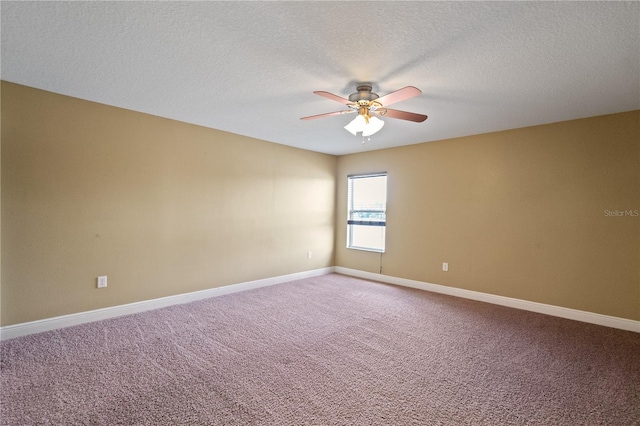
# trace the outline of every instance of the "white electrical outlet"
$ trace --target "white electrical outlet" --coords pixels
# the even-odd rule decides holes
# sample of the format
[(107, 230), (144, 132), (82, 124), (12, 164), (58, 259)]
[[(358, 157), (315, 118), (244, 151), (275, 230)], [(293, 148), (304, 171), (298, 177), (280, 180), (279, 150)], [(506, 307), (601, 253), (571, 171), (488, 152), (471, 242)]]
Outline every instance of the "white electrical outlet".
[(107, 286), (107, 276), (99, 276), (97, 279), (97, 288), (106, 288)]
[(448, 263), (444, 262), (443, 262), (442, 266), (442, 270), (444, 271), (448, 271)]
[(312, 257), (312, 253), (313, 252), (309, 251), (307, 253), (307, 259), (311, 259)]

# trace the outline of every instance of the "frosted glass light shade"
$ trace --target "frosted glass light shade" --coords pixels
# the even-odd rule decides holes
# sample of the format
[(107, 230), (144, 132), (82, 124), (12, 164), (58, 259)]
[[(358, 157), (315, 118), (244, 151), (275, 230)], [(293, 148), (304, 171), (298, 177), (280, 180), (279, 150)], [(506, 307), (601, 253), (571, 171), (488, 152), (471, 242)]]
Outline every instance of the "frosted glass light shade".
[(344, 128), (355, 136), (358, 132), (362, 132), (362, 136), (365, 137), (372, 135), (380, 130), (384, 125), (383, 121), (376, 117), (369, 117), (367, 123), (367, 119), (362, 115), (360, 114), (355, 118), (347, 125)]
[(365, 118), (363, 115), (357, 114), (359, 115), (355, 118), (347, 125), (344, 128), (355, 136), (357, 133), (363, 131), (367, 123)]
[(368, 123), (363, 130), (362, 136), (365, 137), (372, 135), (380, 130), (384, 126), (384, 122), (378, 118), (374, 116), (369, 118), (369, 122)]

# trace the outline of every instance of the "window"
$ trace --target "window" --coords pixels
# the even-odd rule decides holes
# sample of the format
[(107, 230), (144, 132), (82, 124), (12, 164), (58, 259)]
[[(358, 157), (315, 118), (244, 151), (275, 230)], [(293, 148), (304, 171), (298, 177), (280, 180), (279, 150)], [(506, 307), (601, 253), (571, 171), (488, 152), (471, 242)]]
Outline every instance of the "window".
[(372, 174), (348, 176), (348, 187), (347, 248), (366, 250), (380, 252), (385, 250), (387, 176), (386, 172)]

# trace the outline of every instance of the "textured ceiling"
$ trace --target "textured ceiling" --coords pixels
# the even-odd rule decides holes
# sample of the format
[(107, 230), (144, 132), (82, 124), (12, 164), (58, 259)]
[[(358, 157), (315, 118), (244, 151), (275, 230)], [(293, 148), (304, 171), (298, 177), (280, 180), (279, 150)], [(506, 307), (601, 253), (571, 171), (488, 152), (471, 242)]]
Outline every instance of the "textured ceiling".
[[(640, 2), (19, 2), (1, 1), (1, 79), (93, 101), (325, 153), (344, 154), (618, 112), (640, 109)], [(426, 114), (430, 118), (422, 124), (386, 118), (385, 127), (365, 144), (342, 128), (353, 116), (336, 116), (304, 122), (299, 117), (340, 110), (344, 106), (313, 94), (316, 89), (347, 97), (361, 81), (370, 81), (380, 96), (411, 84), (424, 91), (421, 96), (396, 104), (392, 108)]]

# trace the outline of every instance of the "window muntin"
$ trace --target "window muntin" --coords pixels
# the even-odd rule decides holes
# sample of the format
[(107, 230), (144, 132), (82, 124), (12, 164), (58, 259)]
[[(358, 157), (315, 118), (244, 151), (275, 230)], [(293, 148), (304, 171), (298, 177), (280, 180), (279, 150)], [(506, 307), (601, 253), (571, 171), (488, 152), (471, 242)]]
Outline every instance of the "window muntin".
[(354, 175), (348, 176), (348, 187), (347, 248), (381, 252), (385, 252), (386, 214), (387, 173), (375, 173), (374, 174)]

